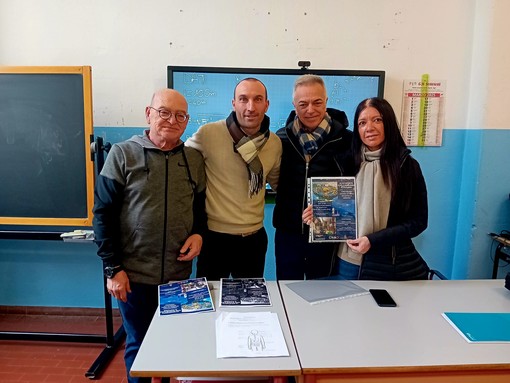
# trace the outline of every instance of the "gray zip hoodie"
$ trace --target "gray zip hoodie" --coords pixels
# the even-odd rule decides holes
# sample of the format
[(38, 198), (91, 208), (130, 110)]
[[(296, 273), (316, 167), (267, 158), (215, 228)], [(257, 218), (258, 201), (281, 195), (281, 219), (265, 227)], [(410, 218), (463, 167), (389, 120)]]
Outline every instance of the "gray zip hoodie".
[(127, 273), (131, 281), (148, 284), (160, 284), (168, 281), (188, 278), (192, 270), (192, 262), (177, 261), (180, 250), (186, 239), (192, 234), (201, 234), (206, 227), (205, 202), (205, 176), (203, 160), (199, 152), (182, 144), (170, 151), (163, 151), (152, 143), (146, 133), (142, 136), (134, 136), (129, 140), (113, 145), (110, 151), (96, 183), (94, 213), (94, 230), (99, 256), (103, 259), (105, 266), (122, 266)]

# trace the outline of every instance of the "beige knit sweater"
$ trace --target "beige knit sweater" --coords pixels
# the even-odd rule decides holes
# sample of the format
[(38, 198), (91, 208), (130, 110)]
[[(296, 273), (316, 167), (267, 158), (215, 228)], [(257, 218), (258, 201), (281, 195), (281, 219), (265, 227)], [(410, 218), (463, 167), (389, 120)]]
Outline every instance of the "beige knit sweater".
[[(206, 210), (208, 218), (208, 228), (213, 231), (231, 234), (250, 233), (263, 227), (265, 190), (250, 198), (248, 186), (248, 171), (245, 163), (239, 154), (234, 152), (233, 141), (227, 129), (225, 120), (205, 124), (185, 142), (186, 146), (192, 147), (201, 152), (204, 158), (207, 181), (206, 200)], [(270, 133), (270, 137), (260, 153), (259, 158), (263, 165), (265, 179), (264, 184), (268, 181), (272, 188), (276, 190), (278, 180), (282, 148), (280, 140), (274, 133)]]

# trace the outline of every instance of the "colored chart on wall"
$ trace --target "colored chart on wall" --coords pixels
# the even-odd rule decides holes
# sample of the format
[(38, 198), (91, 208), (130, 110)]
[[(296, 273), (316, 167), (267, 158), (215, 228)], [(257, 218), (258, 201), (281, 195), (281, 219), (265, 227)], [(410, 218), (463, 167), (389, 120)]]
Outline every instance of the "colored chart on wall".
[(424, 74), (420, 80), (405, 80), (403, 84), (403, 97), (401, 127), (401, 132), (406, 145), (411, 146), (442, 146), (442, 133), (444, 126), (445, 97), (445, 81), (430, 81), (428, 75)]

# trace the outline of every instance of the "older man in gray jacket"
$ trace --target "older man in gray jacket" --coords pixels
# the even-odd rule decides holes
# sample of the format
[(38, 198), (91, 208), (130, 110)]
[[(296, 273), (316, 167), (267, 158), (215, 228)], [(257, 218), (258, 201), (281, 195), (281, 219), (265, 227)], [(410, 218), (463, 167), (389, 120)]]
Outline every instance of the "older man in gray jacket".
[(111, 149), (96, 183), (94, 213), (94, 228), (98, 252), (103, 261), (108, 290), (113, 297), (117, 298), (127, 336), (126, 340), (125, 361), (129, 382), (150, 382), (150, 379), (130, 377), (129, 371), (158, 305), (158, 285), (169, 281), (189, 278), (192, 270), (192, 261), (200, 252), (202, 245), (202, 234), (206, 227), (205, 202), (205, 176), (203, 159), (200, 153), (193, 148), (185, 147), (181, 139), (189, 118), (187, 102), (181, 94), (172, 89), (163, 89), (155, 92), (150, 105), (145, 109), (146, 120), (150, 127), (144, 134), (114, 145)]

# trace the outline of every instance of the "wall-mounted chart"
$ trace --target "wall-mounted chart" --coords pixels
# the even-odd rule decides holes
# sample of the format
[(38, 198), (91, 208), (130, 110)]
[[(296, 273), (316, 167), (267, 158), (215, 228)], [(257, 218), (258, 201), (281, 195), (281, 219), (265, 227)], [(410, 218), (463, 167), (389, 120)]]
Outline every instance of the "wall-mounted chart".
[(404, 80), (403, 87), (403, 98), (402, 109), (401, 130), (402, 136), (407, 146), (442, 146), (442, 133), (444, 126), (445, 94), (445, 81), (429, 81), (429, 74), (424, 74), (420, 80)]

